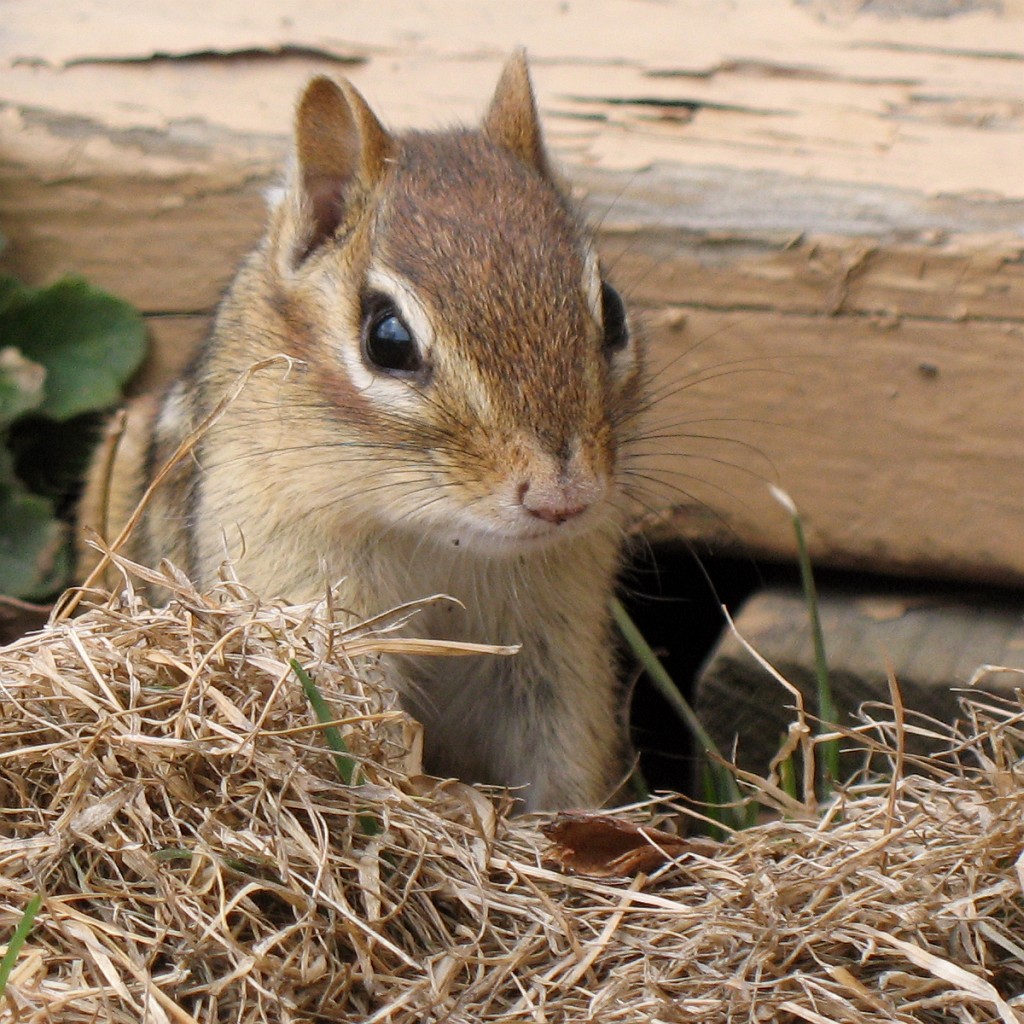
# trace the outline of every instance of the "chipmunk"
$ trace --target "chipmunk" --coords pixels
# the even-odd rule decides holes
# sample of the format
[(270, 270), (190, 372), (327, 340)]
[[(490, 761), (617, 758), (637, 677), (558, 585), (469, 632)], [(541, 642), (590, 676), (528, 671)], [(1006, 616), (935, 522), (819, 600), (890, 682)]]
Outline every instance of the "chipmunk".
[(263, 596), (313, 601), (335, 584), (338, 606), (364, 617), (427, 595), (447, 594), (456, 601), (432, 603), (414, 618), (416, 635), (522, 646), (517, 655), (394, 659), (391, 665), (403, 706), (424, 725), (424, 765), (433, 774), (514, 788), (525, 810), (601, 806), (616, 790), (624, 775), (625, 727), (608, 611), (623, 549), (629, 455), (644, 398), (642, 355), (621, 298), (603, 276), (591, 237), (552, 170), (544, 145), (525, 55), (510, 58), (479, 128), (391, 134), (351, 83), (317, 76), (306, 88), (296, 110), (293, 159), (261, 243), (244, 261), (220, 307), (211, 335), (187, 370), (162, 396), (137, 399), (110, 469), (109, 453), (97, 457), (82, 501), (79, 522), (116, 536), (155, 474), (250, 365), (279, 353), (288, 358), (257, 373), (156, 492), (124, 553), (151, 564), (164, 556), (205, 585), (230, 558), (240, 581)]

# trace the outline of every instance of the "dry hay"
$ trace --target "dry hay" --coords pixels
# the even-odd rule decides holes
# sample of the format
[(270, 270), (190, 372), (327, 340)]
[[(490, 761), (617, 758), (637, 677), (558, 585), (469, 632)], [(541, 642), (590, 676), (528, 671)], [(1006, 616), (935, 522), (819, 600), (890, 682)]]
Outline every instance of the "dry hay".
[[(215, 598), (179, 585), (177, 597), (165, 610), (150, 610), (127, 595), (13, 645), (0, 655), (0, 934), (9, 936), (33, 894), (44, 894), (43, 908), (14, 968), (0, 1012), (3, 1021), (117, 1022), (508, 1021), (1023, 1021), (1012, 999), (1024, 989), (1021, 853), (1024, 842), (1024, 793), (1018, 775), (1024, 712), (1018, 701), (977, 698), (968, 705), (970, 736), (941, 759), (907, 766), (892, 782), (865, 780), (813, 819), (777, 818), (712, 848), (699, 846), (649, 875), (604, 880), (566, 874), (550, 866), (539, 822), (512, 819), (476, 789), (416, 777), (415, 729), (395, 710), (374, 672), (374, 651), (395, 641), (386, 630), (333, 625), (330, 608), (264, 607), (227, 584)], [(293, 655), (310, 668), (363, 766), (364, 784), (344, 786), (288, 663)], [(663, 826), (675, 807), (666, 801), (654, 816)], [(885, 739), (879, 730), (865, 730), (865, 744)], [(631, 812), (634, 820), (652, 820), (650, 809)]]

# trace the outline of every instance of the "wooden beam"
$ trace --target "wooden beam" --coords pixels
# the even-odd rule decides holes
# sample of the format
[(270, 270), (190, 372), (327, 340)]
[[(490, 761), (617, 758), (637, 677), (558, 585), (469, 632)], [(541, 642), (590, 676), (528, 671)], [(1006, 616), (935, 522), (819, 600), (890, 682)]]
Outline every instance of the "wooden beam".
[(849, 5), (833, 0), (639, 4), (632, 0), (593, 0), (585, 6), (538, 0), (496, 8), (467, 0), (409, 5), (390, 0), (309, 1), (299, 16), (282, 0), (135, 4), (131, 18), (100, 0), (39, 0), (7, 9), (0, 57), (0, 227), (8, 242), (0, 267), (35, 283), (76, 271), (132, 300), (152, 319), (162, 344), (157, 366), (175, 366), (212, 311), (236, 263), (261, 230), (263, 192), (280, 173), (295, 95), (312, 73), (348, 74), (391, 125), (429, 125), (477, 118), (512, 47), (527, 43), (550, 145), (600, 228), (604, 258), (635, 308), (646, 311), (663, 401), (661, 423), (700, 420), (711, 433), (735, 439), (717, 446), (667, 429), (652, 456), (694, 499), (666, 486), (651, 496), (664, 531), (786, 558), (792, 550), (787, 520), (766, 495), (764, 476), (786, 488), (801, 505), (818, 563), (1016, 583), (1024, 580), (1020, 475), (1024, 453), (1017, 421), (1024, 364), (1024, 2), (951, 6), (930, 0)]

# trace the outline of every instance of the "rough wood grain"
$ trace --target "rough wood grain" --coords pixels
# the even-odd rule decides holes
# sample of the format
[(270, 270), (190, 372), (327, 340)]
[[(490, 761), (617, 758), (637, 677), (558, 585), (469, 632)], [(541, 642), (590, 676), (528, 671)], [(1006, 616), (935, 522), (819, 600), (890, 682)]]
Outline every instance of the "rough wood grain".
[(662, 424), (687, 421), (686, 432), (734, 437), (725, 447), (667, 428), (657, 443), (668, 483), (647, 497), (651, 507), (677, 506), (661, 528), (782, 558), (791, 550), (789, 522), (766, 495), (763, 476), (787, 488), (805, 515), (817, 563), (1011, 582), (1024, 580), (1022, 445), (1017, 420), (1024, 358), (1024, 3), (845, 2), (834, 0), (650, 3), (645, 0), (594, 0), (586, 5), (536, 0), (510, 5), (310, 0), (299, 11), (279, 0), (135, 4), (131, 15), (104, 0), (5, 4), (0, 57), (0, 227), (9, 242), (0, 264), (34, 282), (77, 271), (133, 300), (153, 319), (164, 348), (157, 365), (174, 365), (212, 311), (236, 261), (260, 231), (262, 192), (279, 172), (296, 91), (313, 72), (348, 74), (396, 127), (476, 118), (505, 55), (520, 42), (528, 45), (550, 145), (601, 227), (602, 251), (635, 307), (647, 310), (656, 365), (665, 366)]

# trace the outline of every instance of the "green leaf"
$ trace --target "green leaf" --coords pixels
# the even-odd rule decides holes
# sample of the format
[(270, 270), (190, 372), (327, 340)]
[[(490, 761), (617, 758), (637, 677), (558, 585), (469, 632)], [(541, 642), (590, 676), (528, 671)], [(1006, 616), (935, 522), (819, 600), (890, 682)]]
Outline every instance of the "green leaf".
[(59, 423), (30, 412), (11, 427), (7, 440), (8, 449), (13, 459), (15, 476), (32, 492), (57, 499), (59, 514), (63, 511), (69, 498), (77, 493), (80, 482), (85, 478), (93, 450), (102, 433), (103, 419), (101, 414), (87, 413)]
[(68, 278), (42, 290), (0, 288), (0, 337), (4, 346), (14, 345), (28, 358), (45, 366), (47, 373), (45, 399), (36, 411), (57, 420), (65, 420), (81, 413), (113, 406), (120, 398), (123, 384), (139, 366), (145, 353), (145, 327), (139, 314), (127, 304), (75, 278)]
[(0, 275), (0, 315), (5, 311), (7, 307), (19, 299), (27, 297), (31, 294), (31, 290), (12, 277)]
[(0, 486), (0, 523), (4, 524), (0, 536), (0, 593), (31, 600), (45, 599), (65, 584), (70, 568), (70, 556), (66, 539), (67, 527), (54, 518), (54, 507), (48, 499), (31, 494), (15, 482)]
[[(832, 694), (827, 656), (819, 609), (819, 603), (809, 551), (800, 514), (790, 494), (771, 484), (769, 489), (777, 502), (789, 513), (795, 536), (802, 584), (810, 622), (814, 652), (814, 661), (818, 687), (817, 692), (819, 724), (818, 729), (819, 735), (832, 732), (839, 717)], [(840, 748), (838, 740), (829, 740), (823, 744), (823, 758), (824, 776), (821, 780), (822, 798), (826, 799), (831, 795), (833, 787), (840, 779)]]
[(36, 917), (42, 906), (43, 898), (39, 893), (31, 897), (7, 945), (7, 949), (0, 963), (0, 998), (6, 993), (6, 988), (9, 978), (23, 947), (31, 932)]
[(43, 401), (46, 372), (44, 367), (28, 359), (16, 348), (9, 346), (0, 349), (0, 433), (24, 413), (39, 407)]
[[(318, 719), (324, 726), (323, 731), (328, 744), (333, 750), (336, 769), (344, 784), (350, 786), (361, 786), (360, 774), (357, 762), (351, 757), (346, 743), (337, 727), (331, 723), (334, 717), (327, 703), (313, 680), (296, 659), (292, 658), (289, 662), (293, 671), (299, 679), (305, 693)], [(358, 819), (363, 833), (368, 836), (378, 835), (382, 830), (382, 826), (372, 814), (361, 814)]]

